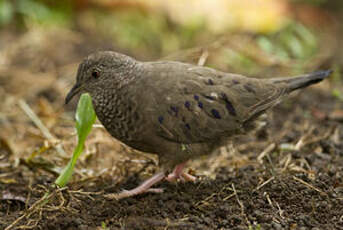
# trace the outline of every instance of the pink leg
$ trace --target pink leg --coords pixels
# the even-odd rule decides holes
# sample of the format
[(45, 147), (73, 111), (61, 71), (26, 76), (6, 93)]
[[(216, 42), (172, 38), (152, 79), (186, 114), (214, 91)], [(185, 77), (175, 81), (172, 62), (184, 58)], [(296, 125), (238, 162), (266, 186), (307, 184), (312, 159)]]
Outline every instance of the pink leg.
[(193, 183), (196, 179), (197, 178), (187, 173), (184, 173), (183, 170), (187, 162), (184, 162), (176, 166), (175, 167), (172, 173), (169, 174), (166, 178), (169, 182), (176, 181), (174, 180), (180, 179), (182, 181), (193, 181)]
[(108, 194), (106, 197), (106, 198), (113, 199), (113, 198), (118, 200), (120, 199), (129, 197), (144, 193), (148, 192), (161, 193), (163, 192), (163, 189), (150, 188), (153, 186), (153, 185), (159, 182), (165, 178), (165, 173), (163, 172), (159, 172), (153, 176), (142, 183), (142, 184), (135, 188), (131, 190), (125, 190), (119, 193), (115, 194)]

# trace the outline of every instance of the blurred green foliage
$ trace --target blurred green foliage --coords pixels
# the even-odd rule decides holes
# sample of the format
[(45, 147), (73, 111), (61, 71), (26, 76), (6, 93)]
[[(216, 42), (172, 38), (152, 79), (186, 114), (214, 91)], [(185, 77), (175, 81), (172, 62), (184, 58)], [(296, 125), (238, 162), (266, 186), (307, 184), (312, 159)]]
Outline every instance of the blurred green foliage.
[(14, 12), (13, 5), (7, 0), (0, 0), (0, 26), (5, 25), (11, 22), (12, 18), (13, 20)]
[(243, 69), (245, 74), (253, 74), (259, 71), (260, 66), (259, 66), (257, 62), (250, 57), (242, 52), (237, 51), (233, 49), (225, 49), (224, 51), (223, 62), (227, 65), (229, 69), (235, 72), (241, 72)]
[(191, 47), (194, 43), (195, 38), (204, 30), (204, 25), (200, 20), (184, 26), (176, 25), (169, 21), (165, 15), (159, 14), (150, 14), (137, 10), (131, 10), (112, 12), (107, 12), (100, 11), (96, 12), (96, 24), (99, 25), (98, 28), (104, 35), (108, 35), (116, 40), (118, 46), (131, 50), (146, 51), (152, 55), (156, 55), (167, 54), (172, 51), (187, 47)]
[(332, 95), (338, 99), (339, 101), (343, 102), (343, 91), (342, 91), (338, 89), (334, 89), (332, 92)]
[[(89, 5), (81, 9), (77, 7), (75, 1), (65, 0), (54, 1), (50, 0), (0, 0), (0, 26), (13, 25), (19, 25), (19, 28), (29, 29), (31, 25), (40, 26), (55, 26), (68, 27), (77, 31), (82, 31), (94, 37), (87, 38), (91, 40), (95, 38), (112, 42), (113, 47), (129, 51), (139, 58), (155, 59), (172, 54), (177, 51), (200, 46), (221, 37), (230, 37), (232, 33), (240, 32), (229, 30), (223, 34), (212, 34), (203, 18), (197, 18), (186, 24), (178, 24), (172, 21), (168, 16), (161, 12), (144, 10), (130, 7), (117, 9), (117, 8), (108, 9), (103, 7), (93, 7)], [(251, 36), (258, 50), (249, 51), (258, 54), (262, 51), (268, 58), (277, 60), (277, 65), (290, 67), (296, 72), (301, 71), (318, 55), (320, 43), (315, 32), (297, 21), (290, 21), (276, 32), (269, 34), (255, 34)], [(226, 65), (226, 70), (250, 74), (259, 73), (267, 64), (244, 50), (233, 47), (224, 47), (218, 50), (216, 61)], [(328, 0), (291, 0), (296, 3), (319, 4), (327, 4)], [(205, 63), (216, 68), (216, 63), (210, 61)]]
[(318, 50), (318, 43), (315, 35), (307, 28), (301, 24), (296, 22), (293, 22), (278, 32), (274, 34), (267, 36), (259, 36), (257, 41), (261, 49), (268, 53), (278, 56), (279, 58), (287, 60), (292, 59), (296, 59), (305, 60), (313, 56)]
[[(263, 34), (257, 35), (254, 39), (258, 47), (252, 46), (253, 49), (261, 49), (255, 51), (250, 49), (248, 53), (229, 48), (224, 50), (223, 62), (225, 62), (229, 69), (238, 72), (243, 72), (247, 74), (254, 74), (262, 71), (265, 62), (257, 60), (260, 58), (264, 58), (258, 56), (261, 51), (266, 54), (269, 60), (275, 60), (277, 64), (288, 66), (289, 71), (293, 70), (294, 75), (295, 73), (302, 72), (311, 59), (312, 60), (319, 51), (319, 42), (314, 32), (297, 22), (290, 21), (289, 24), (277, 32), (270, 34)], [(256, 53), (252, 57), (251, 53)], [(292, 66), (288, 64), (292, 62)]]
[(70, 20), (72, 13), (72, 9), (70, 1), (64, 0), (55, 1), (23, 0), (0, 0), (0, 26), (4, 26), (13, 23), (18, 24), (22, 26), (27, 26), (27, 24), (36, 23), (43, 25), (52, 25), (54, 24), (66, 26)]
[(316, 5), (320, 5), (324, 4), (328, 2), (328, 0), (292, 0), (292, 2), (298, 3), (302, 3)]

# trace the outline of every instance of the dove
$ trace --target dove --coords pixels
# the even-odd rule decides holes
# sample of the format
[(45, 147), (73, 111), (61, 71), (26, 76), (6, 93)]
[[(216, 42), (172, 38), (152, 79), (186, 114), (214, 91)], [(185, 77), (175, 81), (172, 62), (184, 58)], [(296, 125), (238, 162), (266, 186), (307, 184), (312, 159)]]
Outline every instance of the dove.
[(133, 196), (147, 192), (160, 192), (164, 190), (152, 187), (157, 183), (165, 179), (169, 181), (180, 180), (195, 181), (195, 177), (183, 171), (188, 160), (210, 154), (223, 145), (235, 135), (242, 134), (249, 132), (256, 119), (267, 110), (278, 104), (292, 92), (304, 88), (321, 81), (330, 75), (331, 70), (319, 71), (294, 77), (272, 78), (251, 78), (236, 74), (219, 71), (211, 68), (173, 61), (162, 61), (142, 62), (126, 55), (111, 51), (98, 51), (85, 58), (79, 66), (76, 78), (76, 82), (66, 97), (66, 104), (78, 93), (89, 93), (98, 119), (113, 137), (123, 143), (137, 150), (158, 155), (160, 169), (157, 173), (134, 189), (123, 191), (112, 196), (117, 199)]

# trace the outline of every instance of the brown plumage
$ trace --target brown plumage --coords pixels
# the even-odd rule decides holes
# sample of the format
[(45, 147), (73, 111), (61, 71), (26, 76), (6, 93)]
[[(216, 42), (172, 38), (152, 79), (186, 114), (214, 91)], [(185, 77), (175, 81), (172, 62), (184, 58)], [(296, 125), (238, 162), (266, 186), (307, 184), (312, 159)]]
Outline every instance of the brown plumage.
[(66, 103), (76, 94), (80, 92), (87, 92), (91, 95), (98, 118), (111, 135), (122, 142), (141, 151), (158, 154), (162, 171), (136, 189), (120, 193), (116, 198), (121, 198), (148, 191), (161, 191), (149, 189), (153, 184), (165, 178), (165, 173), (174, 168), (174, 172), (166, 179), (195, 179), (182, 171), (184, 164), (189, 159), (205, 154), (209, 154), (219, 147), (233, 135), (244, 132), (259, 115), (269, 108), (277, 104), (286, 96), (294, 90), (306, 87), (322, 80), (329, 75), (332, 71), (320, 71), (296, 77), (286, 78), (258, 79), (245, 77), (241, 75), (222, 72), (210, 68), (177, 62), (166, 61), (152, 62), (140, 62), (130, 57), (110, 51), (93, 53), (81, 63), (78, 70), (76, 84), (67, 96)]

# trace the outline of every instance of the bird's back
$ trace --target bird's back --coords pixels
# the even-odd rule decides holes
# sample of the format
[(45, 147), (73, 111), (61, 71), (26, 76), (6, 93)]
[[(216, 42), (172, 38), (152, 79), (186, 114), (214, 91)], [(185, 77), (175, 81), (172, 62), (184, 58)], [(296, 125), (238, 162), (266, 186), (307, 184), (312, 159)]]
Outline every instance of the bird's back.
[(240, 132), (243, 128), (245, 122), (252, 118), (256, 112), (256, 107), (267, 107), (274, 103), (282, 96), (284, 92), (283, 88), (268, 81), (244, 77), (240, 75), (224, 73), (213, 69), (176, 62), (153, 62), (149, 63), (145, 63), (145, 70), (140, 81), (135, 83), (140, 86), (144, 93), (140, 98), (144, 116), (150, 119), (154, 132), (159, 136), (173, 142), (186, 144), (210, 142), (215, 142), (221, 139)]

